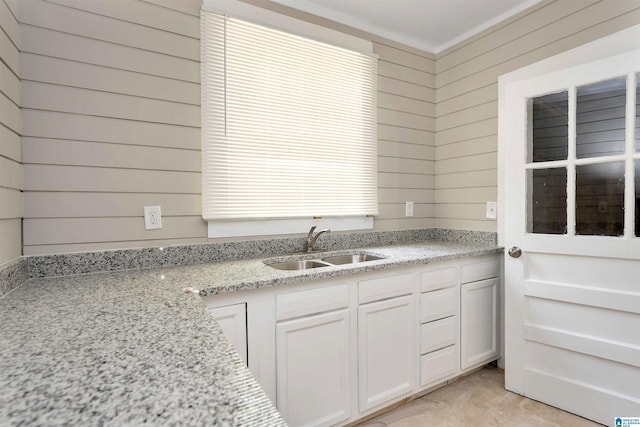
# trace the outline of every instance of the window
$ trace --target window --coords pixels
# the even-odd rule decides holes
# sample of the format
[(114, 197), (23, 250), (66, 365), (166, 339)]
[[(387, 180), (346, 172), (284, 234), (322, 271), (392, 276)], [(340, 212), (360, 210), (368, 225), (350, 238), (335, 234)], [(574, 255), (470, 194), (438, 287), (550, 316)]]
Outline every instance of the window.
[(312, 219), (316, 217), (334, 217), (361, 218), (370, 223), (370, 216), (377, 214), (376, 58), (368, 55), (219, 14), (202, 12), (202, 77), (203, 218), (209, 222), (209, 237), (284, 232), (264, 226), (266, 220), (287, 220), (287, 232), (302, 232), (290, 228), (291, 219)]
[(539, 234), (560, 234), (582, 236), (640, 237), (640, 156), (638, 126), (640, 115), (635, 107), (639, 90), (638, 75), (633, 73), (625, 76), (576, 87), (560, 92), (529, 99), (528, 163), (527, 168), (529, 208), (527, 232)]

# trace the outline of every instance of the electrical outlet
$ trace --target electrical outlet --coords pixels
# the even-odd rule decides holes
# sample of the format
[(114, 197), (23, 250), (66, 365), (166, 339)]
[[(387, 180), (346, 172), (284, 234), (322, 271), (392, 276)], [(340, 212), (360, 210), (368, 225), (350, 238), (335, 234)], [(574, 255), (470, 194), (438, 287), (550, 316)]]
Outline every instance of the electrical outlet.
[(160, 206), (145, 206), (144, 209), (145, 229), (149, 230), (152, 229), (161, 229), (162, 227), (161, 209)]
[(408, 217), (413, 217), (414, 215), (414, 203), (411, 201), (407, 201), (405, 205), (405, 215)]
[(491, 219), (496, 219), (497, 217), (497, 203), (495, 202), (487, 202), (486, 205), (486, 218)]

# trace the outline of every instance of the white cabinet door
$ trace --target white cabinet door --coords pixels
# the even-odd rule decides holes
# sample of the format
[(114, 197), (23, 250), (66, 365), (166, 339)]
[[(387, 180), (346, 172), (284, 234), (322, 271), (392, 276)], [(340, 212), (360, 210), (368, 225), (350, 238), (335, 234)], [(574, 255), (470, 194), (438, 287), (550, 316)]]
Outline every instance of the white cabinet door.
[(359, 410), (363, 412), (413, 391), (415, 386), (417, 357), (416, 338), (415, 297), (411, 295), (363, 305), (358, 308), (358, 328)]
[(222, 329), (226, 337), (246, 364), (248, 363), (247, 344), (246, 304), (242, 303), (220, 307), (210, 307), (208, 308)]
[(277, 408), (290, 426), (325, 426), (338, 423), (350, 417), (350, 380), (351, 376), (350, 367), (351, 361), (349, 327), (349, 310), (337, 311), (283, 322), (276, 324), (276, 348), (277, 370), (276, 378), (277, 396)]
[(482, 363), (491, 361), (498, 356), (498, 333), (497, 329), (498, 303), (498, 279), (496, 278), (461, 285), (461, 369), (466, 369)]

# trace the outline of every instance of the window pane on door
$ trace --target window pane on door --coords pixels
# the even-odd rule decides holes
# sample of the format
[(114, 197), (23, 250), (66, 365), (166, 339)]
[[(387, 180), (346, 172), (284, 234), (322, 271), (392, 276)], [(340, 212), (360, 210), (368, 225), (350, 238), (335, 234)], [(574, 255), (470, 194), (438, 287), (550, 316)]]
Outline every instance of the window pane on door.
[(543, 234), (566, 234), (567, 220), (567, 168), (550, 168), (548, 169), (536, 169), (528, 171), (528, 200), (530, 205), (528, 211), (527, 231), (530, 233)]
[(587, 158), (620, 154), (625, 153), (625, 115), (626, 93), (626, 78), (623, 77), (577, 88), (576, 123), (576, 158)]
[(527, 160), (529, 163), (533, 162), (537, 162), (561, 160), (567, 159), (568, 149), (568, 91), (537, 97), (530, 100), (529, 135)]
[(640, 160), (636, 160), (635, 163), (635, 236), (640, 237)]
[(621, 236), (624, 231), (624, 162), (615, 162), (613, 163), (604, 163), (576, 166), (576, 234), (584, 235)]
[(640, 74), (636, 74), (636, 106), (635, 129), (635, 146), (636, 152), (640, 152)]

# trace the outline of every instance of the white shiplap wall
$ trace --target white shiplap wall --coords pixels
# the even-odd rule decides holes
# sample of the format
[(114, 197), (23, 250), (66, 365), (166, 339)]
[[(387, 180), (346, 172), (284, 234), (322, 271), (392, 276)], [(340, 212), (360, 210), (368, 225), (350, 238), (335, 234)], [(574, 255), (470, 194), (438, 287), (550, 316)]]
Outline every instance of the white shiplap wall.
[[(374, 43), (374, 52), (379, 55), (378, 74), (378, 123), (379, 153), (378, 162), (379, 175), (378, 179), (380, 216), (375, 221), (375, 229), (394, 229), (427, 228), (433, 226), (434, 208), (433, 197), (435, 163), (434, 159), (435, 99), (435, 89), (434, 60), (426, 55), (396, 48), (380, 43)], [(414, 218), (405, 218), (405, 205), (407, 201), (414, 201)]]
[[(72, 0), (20, 0), (20, 22), (22, 74), (24, 191), (24, 254), (34, 254), (202, 242), (206, 241), (206, 227), (201, 217), (200, 202), (199, 14), (200, 0), (144, 0), (100, 1)], [(379, 57), (379, 152), (380, 216), (375, 223), (376, 229), (401, 229), (433, 226), (435, 99), (434, 56), (376, 39), (373, 44)], [(146, 205), (162, 205), (163, 229), (145, 231), (141, 209)], [(415, 218), (404, 218), (404, 201), (415, 202)]]
[[(2, 247), (1, 260), (20, 256), (20, 187), (24, 185), (24, 252), (30, 254), (174, 244), (206, 241), (206, 227), (200, 216), (199, 73), (199, 0), (125, 0), (114, 2), (88, 2), (84, 0), (3, 0), (2, 7), (21, 5), (19, 30), (13, 14), (2, 14), (2, 65), (11, 71), (3, 74), (1, 104), (3, 112), (0, 198), (14, 202), (1, 204), (0, 223), (3, 234), (13, 236)], [(380, 217), (375, 220), (375, 229), (403, 229), (435, 226), (495, 231), (496, 222), (484, 219), (484, 203), (497, 197), (497, 76), (640, 22), (640, 1), (596, 0), (573, 1), (546, 1), (519, 16), (436, 56), (371, 36), (379, 61), (379, 173)], [(244, 0), (363, 37), (369, 35), (260, 0)], [(161, 204), (164, 229), (144, 231), (142, 206)], [(405, 201), (414, 201), (416, 217), (404, 217)], [(20, 134), (22, 141), (24, 184), (20, 178)], [(23, 79), (21, 102), (18, 71)], [(18, 31), (22, 53), (17, 52)]]
[(20, 90), (19, 29), (15, 1), (0, 0), (0, 264), (11, 261), (22, 256), (22, 227), (21, 223), (22, 211), (22, 166), (21, 141), (22, 127)]
[(485, 202), (497, 200), (497, 102), (498, 96), (497, 79), (501, 75), (612, 33), (640, 23), (640, 0), (586, 0), (576, 1), (558, 0), (544, 2), (512, 19), (488, 30), (466, 42), (437, 55), (436, 64), (436, 134), (435, 225), (439, 227), (496, 231), (496, 221), (485, 219)]

